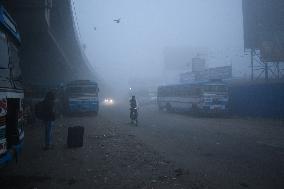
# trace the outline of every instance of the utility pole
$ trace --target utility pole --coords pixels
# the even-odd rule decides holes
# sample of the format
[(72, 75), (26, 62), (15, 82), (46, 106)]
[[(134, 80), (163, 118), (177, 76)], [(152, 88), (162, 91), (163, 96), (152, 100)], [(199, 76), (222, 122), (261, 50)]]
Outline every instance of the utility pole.
[(280, 77), (280, 71), (279, 62), (276, 63), (277, 74), (277, 78), (279, 81)]
[(268, 63), (265, 63), (265, 80), (268, 81)]
[(251, 49), (251, 80), (254, 80), (254, 49)]

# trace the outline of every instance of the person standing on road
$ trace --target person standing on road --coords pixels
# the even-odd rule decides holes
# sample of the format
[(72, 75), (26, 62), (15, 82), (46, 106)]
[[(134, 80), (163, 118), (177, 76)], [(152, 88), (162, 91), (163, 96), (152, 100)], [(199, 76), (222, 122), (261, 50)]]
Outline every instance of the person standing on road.
[(51, 91), (47, 92), (47, 93), (43, 102), (43, 120), (42, 118), (45, 128), (45, 144), (44, 149), (47, 150), (51, 148), (51, 141), (52, 133), (52, 129), (55, 119), (55, 113), (54, 109), (55, 103), (55, 94)]

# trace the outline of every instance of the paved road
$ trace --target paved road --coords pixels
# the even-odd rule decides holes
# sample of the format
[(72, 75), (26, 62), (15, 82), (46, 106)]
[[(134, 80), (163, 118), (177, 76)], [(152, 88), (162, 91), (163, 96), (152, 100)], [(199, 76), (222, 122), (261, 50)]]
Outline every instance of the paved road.
[(127, 106), (118, 103), (116, 106), (102, 108), (101, 114), (113, 122), (128, 126), (132, 133), (140, 138), (144, 143), (153, 148), (167, 159), (173, 161), (177, 167), (179, 167), (190, 176), (207, 181), (212, 188), (254, 188), (258, 189), (265, 188), (284, 189), (284, 122), (280, 120), (248, 119), (232, 118), (216, 118), (194, 117), (188, 115), (172, 114), (164, 112), (159, 112), (154, 105), (142, 106), (139, 111), (139, 127), (130, 127), (129, 124)]

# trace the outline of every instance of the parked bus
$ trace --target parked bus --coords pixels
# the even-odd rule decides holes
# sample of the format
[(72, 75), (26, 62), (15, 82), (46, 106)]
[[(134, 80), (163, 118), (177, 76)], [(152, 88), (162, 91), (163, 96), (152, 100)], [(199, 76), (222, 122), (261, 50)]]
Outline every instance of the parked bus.
[(15, 23), (3, 6), (0, 5), (0, 74), (0, 141), (0, 166), (4, 165), (15, 157), (17, 157), (17, 155), (20, 151), (23, 143), (24, 136), (23, 123), (24, 125), (23, 110), (23, 103), (24, 93), (23, 88), (21, 82), (21, 73), (19, 63), (18, 51), (20, 44), (20, 37)]
[(97, 114), (99, 110), (99, 106), (98, 93), (99, 91), (98, 84), (95, 82), (87, 80), (77, 80), (69, 83), (65, 86), (64, 93), (65, 105), (65, 109), (67, 113), (86, 112), (92, 112)]
[(165, 109), (168, 111), (177, 111), (194, 112), (198, 112), (211, 113), (216, 112), (223, 113), (228, 111), (228, 86), (224, 83), (220, 81), (209, 81), (207, 82), (201, 82), (186, 84), (182, 84), (163, 86), (158, 87), (157, 102), (158, 106), (160, 110)]

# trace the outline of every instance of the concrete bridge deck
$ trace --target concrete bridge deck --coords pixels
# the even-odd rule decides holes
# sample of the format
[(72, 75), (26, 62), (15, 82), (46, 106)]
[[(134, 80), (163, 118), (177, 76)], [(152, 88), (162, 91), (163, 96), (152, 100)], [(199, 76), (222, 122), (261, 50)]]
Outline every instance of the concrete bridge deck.
[(77, 35), (76, 27), (73, 19), (72, 4), (72, 0), (0, 0), (16, 22), (22, 39), (22, 45), (20, 54), (21, 58), (21, 66), (25, 83), (32, 84), (40, 84), (44, 83), (49, 84), (55, 84), (74, 79), (95, 79), (94, 71), (88, 62), (83, 52), (82, 46), (79, 41)]

